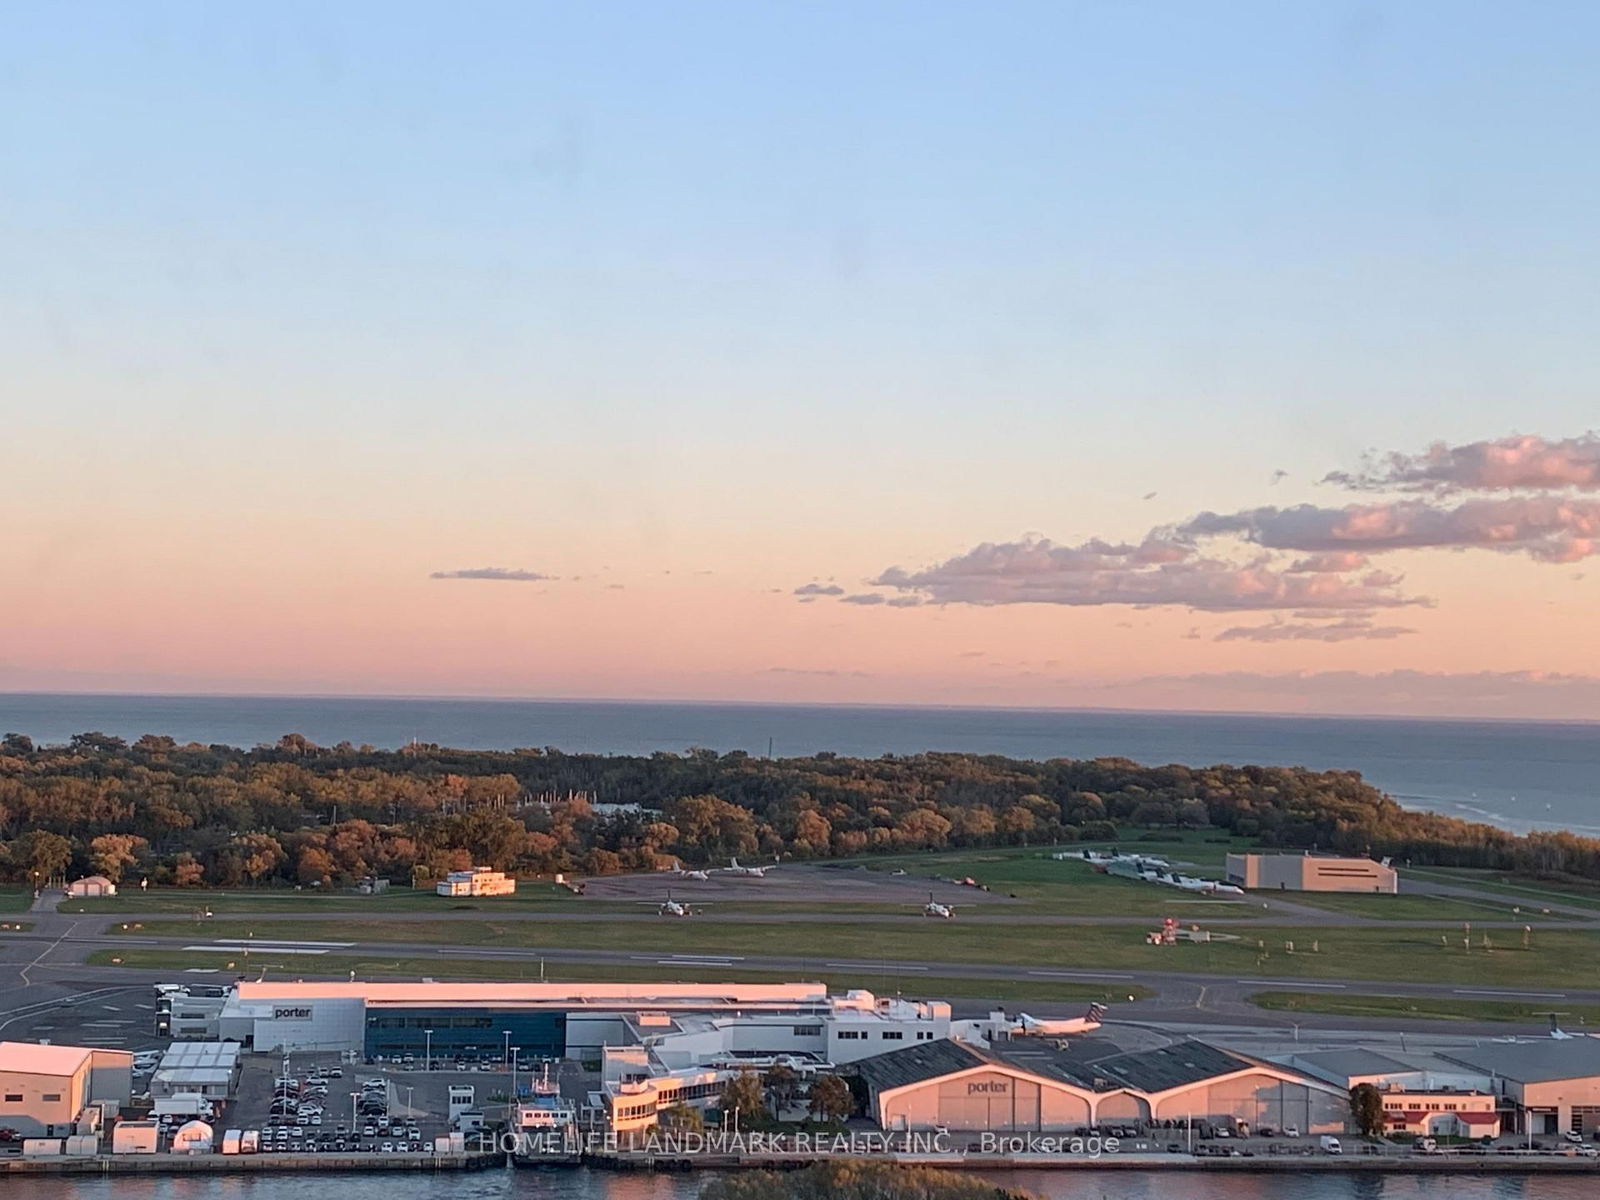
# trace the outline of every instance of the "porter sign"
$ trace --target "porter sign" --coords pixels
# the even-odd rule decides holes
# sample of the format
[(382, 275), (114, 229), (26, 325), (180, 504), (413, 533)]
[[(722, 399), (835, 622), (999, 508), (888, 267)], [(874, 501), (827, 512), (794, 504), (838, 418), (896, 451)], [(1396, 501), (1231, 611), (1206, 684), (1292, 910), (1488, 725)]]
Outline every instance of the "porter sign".
[(312, 1009), (308, 1006), (297, 1006), (295, 1007), (275, 1007), (273, 1011), (273, 1020), (309, 1020), (312, 1015)]

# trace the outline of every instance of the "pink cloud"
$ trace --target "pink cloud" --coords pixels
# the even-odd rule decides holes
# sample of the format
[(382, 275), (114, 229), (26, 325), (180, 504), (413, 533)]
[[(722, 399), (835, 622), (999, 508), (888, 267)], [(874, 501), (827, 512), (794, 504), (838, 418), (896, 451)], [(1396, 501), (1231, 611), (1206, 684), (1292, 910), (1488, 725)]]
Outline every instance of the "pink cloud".
[(1416, 629), (1392, 625), (1378, 626), (1365, 617), (1353, 617), (1332, 622), (1314, 623), (1275, 621), (1263, 625), (1230, 627), (1217, 634), (1215, 641), (1248, 641), (1268, 643), (1287, 641), (1309, 641), (1333, 643), (1355, 640), (1388, 640), (1415, 633)]
[(1389, 582), (1372, 583), (1327, 572), (1285, 572), (1263, 562), (1239, 564), (1201, 555), (1194, 547), (1168, 537), (1154, 536), (1139, 544), (1115, 544), (1094, 540), (1077, 545), (1059, 545), (1040, 537), (1005, 543), (986, 543), (942, 563), (915, 572), (893, 567), (872, 582), (879, 586), (925, 595), (930, 602), (984, 605), (1039, 603), (1079, 606), (1117, 604), (1140, 605), (1178, 605), (1208, 611), (1291, 609), (1354, 611), (1401, 606), (1425, 601), (1400, 595)]
[(1572, 562), (1596, 553), (1600, 532), (1600, 501), (1547, 496), (1471, 499), (1452, 507), (1438, 507), (1423, 499), (1329, 508), (1306, 504), (1289, 508), (1263, 507), (1230, 514), (1202, 513), (1179, 527), (1179, 533), (1190, 538), (1235, 535), (1268, 549), (1308, 552), (1348, 551), (1369, 552), (1425, 548), (1482, 548), (1523, 553), (1544, 562)]
[(1422, 454), (1391, 453), (1371, 458), (1358, 473), (1333, 472), (1323, 480), (1355, 489), (1444, 492), (1460, 490), (1563, 489), (1600, 490), (1600, 435), (1590, 432), (1576, 437), (1552, 441), (1538, 436), (1513, 436), (1452, 446), (1442, 441), (1433, 443)]

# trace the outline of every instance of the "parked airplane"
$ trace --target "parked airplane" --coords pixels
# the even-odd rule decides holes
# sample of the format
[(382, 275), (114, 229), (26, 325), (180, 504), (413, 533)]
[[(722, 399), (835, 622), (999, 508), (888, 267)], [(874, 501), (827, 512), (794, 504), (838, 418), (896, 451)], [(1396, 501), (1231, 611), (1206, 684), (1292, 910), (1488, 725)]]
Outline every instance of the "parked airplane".
[(700, 881), (709, 881), (709, 872), (703, 869), (685, 870), (680, 861), (675, 859), (673, 874), (682, 879)]
[(763, 878), (768, 870), (777, 868), (768, 866), (749, 867), (740, 865), (735, 857), (730, 859), (730, 866), (723, 868), (717, 868), (718, 871), (738, 877)]
[(947, 905), (937, 902), (931, 892), (928, 902), (923, 908), (923, 914), (929, 917), (943, 919), (952, 919), (955, 914), (954, 906)]

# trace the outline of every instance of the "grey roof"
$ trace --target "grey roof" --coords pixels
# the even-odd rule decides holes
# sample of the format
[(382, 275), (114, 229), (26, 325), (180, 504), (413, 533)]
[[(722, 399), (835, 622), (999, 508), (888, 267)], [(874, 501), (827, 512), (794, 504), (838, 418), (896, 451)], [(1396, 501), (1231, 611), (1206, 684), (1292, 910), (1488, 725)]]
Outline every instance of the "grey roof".
[(1248, 1061), (1204, 1042), (1190, 1040), (1149, 1051), (1125, 1052), (1109, 1039), (1089, 1037), (1064, 1042), (1034, 1037), (996, 1041), (987, 1051), (949, 1040), (930, 1042), (859, 1060), (854, 1065), (875, 1092), (915, 1084), (988, 1063), (1000, 1063), (1028, 1073), (1090, 1091), (1104, 1092), (1127, 1088), (1154, 1093), (1236, 1072), (1250, 1066)]
[(1130, 1053), (1099, 1061), (1095, 1066), (1100, 1075), (1142, 1092), (1155, 1093), (1240, 1071), (1251, 1065), (1248, 1061), (1219, 1048), (1196, 1040), (1186, 1041), (1148, 1051)]
[(1388, 1075), (1413, 1071), (1418, 1069), (1410, 1063), (1393, 1058), (1379, 1052), (1361, 1048), (1326, 1050), (1294, 1055), (1281, 1061), (1322, 1078), (1336, 1079), (1343, 1083), (1353, 1077), (1373, 1075)]
[(988, 1060), (967, 1044), (942, 1038), (858, 1060), (851, 1065), (863, 1078), (875, 1093), (938, 1078), (984, 1064)]
[(1442, 1057), (1515, 1082), (1535, 1083), (1600, 1075), (1600, 1039), (1589, 1037), (1574, 1037), (1567, 1039), (1544, 1039), (1512, 1043), (1481, 1043), (1474, 1047), (1443, 1052)]

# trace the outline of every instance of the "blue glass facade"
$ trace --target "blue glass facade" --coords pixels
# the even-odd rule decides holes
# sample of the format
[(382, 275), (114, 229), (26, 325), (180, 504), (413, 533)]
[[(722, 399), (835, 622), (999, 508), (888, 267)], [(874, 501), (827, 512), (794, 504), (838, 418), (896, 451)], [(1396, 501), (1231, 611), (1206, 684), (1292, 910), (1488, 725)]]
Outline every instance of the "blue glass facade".
[(430, 1045), (434, 1058), (498, 1059), (504, 1055), (509, 1031), (511, 1047), (520, 1048), (520, 1058), (563, 1056), (566, 1045), (566, 1012), (550, 1010), (512, 1010), (412, 1007), (398, 1008), (386, 1007), (367, 1008), (364, 1047), (366, 1057), (410, 1054), (422, 1058)]

